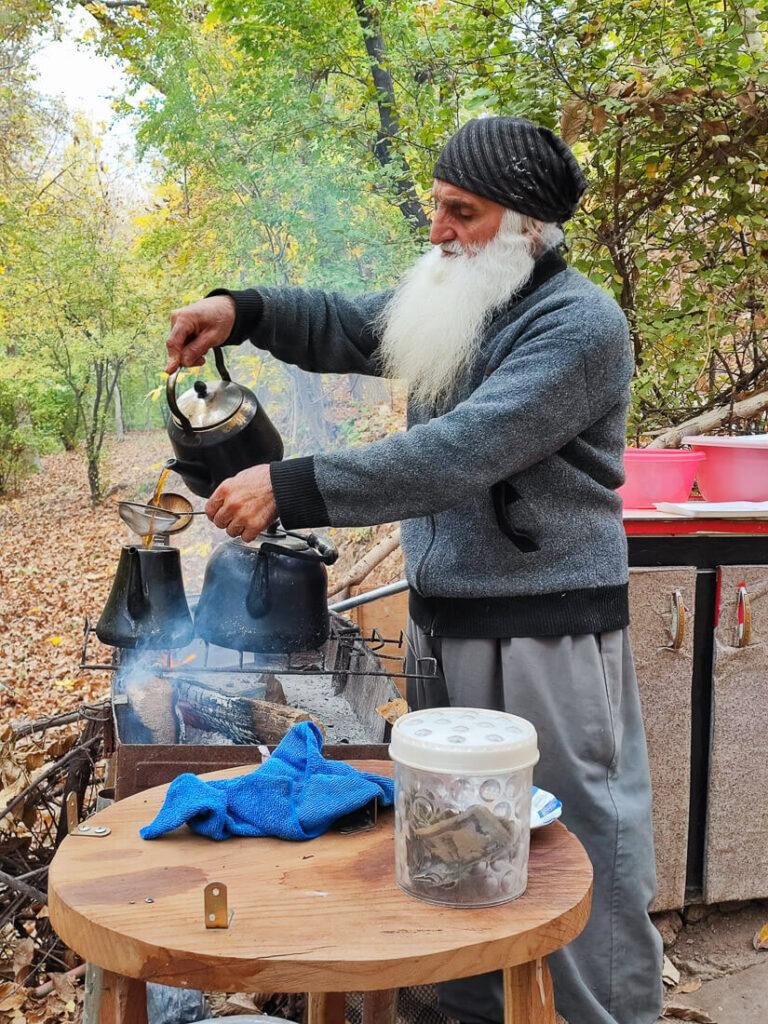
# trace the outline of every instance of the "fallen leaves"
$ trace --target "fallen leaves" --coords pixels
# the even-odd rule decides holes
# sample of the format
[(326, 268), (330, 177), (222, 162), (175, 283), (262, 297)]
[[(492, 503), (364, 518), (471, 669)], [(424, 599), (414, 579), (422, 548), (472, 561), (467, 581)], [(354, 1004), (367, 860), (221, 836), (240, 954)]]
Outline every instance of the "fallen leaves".
[(83, 998), (83, 988), (76, 985), (64, 974), (51, 974), (53, 990), (44, 997), (36, 997), (33, 991), (12, 982), (0, 982), (0, 1020), (5, 1024), (53, 1024), (57, 1022), (74, 1021), (79, 1014)]
[(377, 713), (387, 721), (391, 726), (401, 717), (408, 712), (408, 705), (406, 700), (402, 698), (396, 698), (375, 708)]
[(16, 983), (22, 985), (26, 983), (31, 973), (31, 969), (35, 954), (35, 945), (32, 939), (28, 937), (19, 940), (15, 946), (12, 965), (14, 974), (14, 979)]
[(662, 1016), (662, 1020), (681, 1020), (695, 1022), (699, 1024), (717, 1024), (719, 1023), (703, 1011), (697, 1009), (676, 1004), (668, 1004), (664, 1009)]
[(676, 994), (689, 994), (700, 990), (703, 984), (701, 978), (695, 977), (680, 983), (675, 990)]
[(766, 923), (758, 930), (753, 939), (753, 946), (755, 950), (764, 950), (768, 949), (768, 923)]
[[(95, 509), (91, 506), (82, 452), (65, 452), (45, 458), (43, 471), (28, 479), (19, 495), (0, 502), (0, 722), (64, 712), (106, 696), (109, 675), (79, 670), (84, 616), (96, 619), (107, 597), (121, 544), (127, 540), (125, 530), (117, 515), (114, 497)], [(132, 497), (151, 490), (156, 474), (150, 467), (168, 454), (168, 442), (164, 432), (130, 433), (122, 444), (111, 444), (107, 461), (127, 484), (118, 497)], [(94, 644), (93, 660), (108, 661), (110, 651)], [(24, 523), (23, 537), (18, 524)]]

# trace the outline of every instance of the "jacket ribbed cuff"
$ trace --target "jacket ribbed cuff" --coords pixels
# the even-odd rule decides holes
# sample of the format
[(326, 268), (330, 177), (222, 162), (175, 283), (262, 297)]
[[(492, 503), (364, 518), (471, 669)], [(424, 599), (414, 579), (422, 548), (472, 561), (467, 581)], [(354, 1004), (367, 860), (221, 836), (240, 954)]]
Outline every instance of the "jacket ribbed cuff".
[(325, 501), (317, 485), (313, 457), (309, 456), (270, 463), (270, 472), (272, 487), (282, 525), (287, 529), (324, 527), (331, 525)]
[(257, 289), (251, 289), (241, 290), (215, 289), (206, 296), (229, 295), (235, 303), (235, 322), (232, 330), (224, 345), (238, 345), (249, 339), (251, 333), (258, 325), (262, 318), (264, 310), (263, 298)]

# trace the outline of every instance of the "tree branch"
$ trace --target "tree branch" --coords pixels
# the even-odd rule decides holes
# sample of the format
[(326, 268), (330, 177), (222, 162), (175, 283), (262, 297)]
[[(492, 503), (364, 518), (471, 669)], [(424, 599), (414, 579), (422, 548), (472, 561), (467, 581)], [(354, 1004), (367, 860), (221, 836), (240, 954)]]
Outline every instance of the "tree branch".
[(751, 419), (768, 409), (768, 390), (735, 403), (722, 406), (686, 421), (666, 431), (651, 442), (649, 448), (673, 448), (679, 447), (685, 435), (706, 433), (715, 429), (731, 418), (740, 419)]

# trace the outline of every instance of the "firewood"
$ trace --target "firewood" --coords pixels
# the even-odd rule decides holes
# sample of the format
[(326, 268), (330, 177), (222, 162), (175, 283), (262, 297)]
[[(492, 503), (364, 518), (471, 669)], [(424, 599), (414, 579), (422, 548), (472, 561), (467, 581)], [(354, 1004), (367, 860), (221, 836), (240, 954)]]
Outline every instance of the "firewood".
[(325, 728), (321, 722), (304, 710), (247, 697), (233, 697), (207, 688), (192, 680), (179, 679), (176, 683), (177, 709), (188, 724), (222, 733), (238, 743), (262, 743), (273, 744), (279, 742), (292, 726), (300, 722), (313, 721), (325, 736)]

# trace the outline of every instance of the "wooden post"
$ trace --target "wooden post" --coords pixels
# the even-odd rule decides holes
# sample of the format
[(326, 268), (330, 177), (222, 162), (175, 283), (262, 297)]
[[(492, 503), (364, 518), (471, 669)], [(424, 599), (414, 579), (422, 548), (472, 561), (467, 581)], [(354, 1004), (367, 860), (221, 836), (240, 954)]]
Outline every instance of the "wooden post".
[(99, 1024), (148, 1024), (146, 983), (142, 980), (132, 979), (104, 970), (102, 974), (102, 984), (99, 1011)]
[(389, 989), (363, 992), (363, 1007), (362, 1024), (396, 1024), (396, 1014), (398, 989)]
[(504, 1024), (556, 1024), (553, 990), (550, 973), (545, 959), (543, 958), (509, 968), (503, 970), (504, 987)]
[(308, 993), (307, 1000), (307, 1024), (345, 1024), (345, 1013), (346, 993), (342, 992), (324, 993)]

